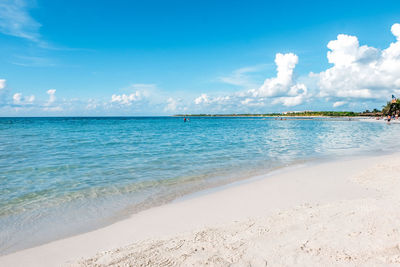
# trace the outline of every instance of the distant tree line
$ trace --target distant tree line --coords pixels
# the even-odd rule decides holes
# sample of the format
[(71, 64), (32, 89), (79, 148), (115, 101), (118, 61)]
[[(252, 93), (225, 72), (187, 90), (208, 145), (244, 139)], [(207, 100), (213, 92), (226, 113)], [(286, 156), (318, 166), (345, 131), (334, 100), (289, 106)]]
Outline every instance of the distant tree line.
[(184, 117), (274, 117), (281, 116), (290, 117), (301, 116), (306, 117), (310, 116), (339, 117), (345, 117), (368, 116), (372, 116), (393, 115), (400, 114), (400, 100), (393, 97), (392, 101), (388, 101), (386, 105), (379, 111), (376, 107), (372, 110), (366, 110), (362, 112), (344, 111), (312, 111), (294, 112), (276, 113), (254, 114), (200, 114), (178, 114), (173, 116)]
[(302, 112), (284, 113), (286, 114), (278, 113), (255, 114), (178, 114), (173, 116), (184, 117), (270, 117), (287, 116), (291, 117), (296, 116), (318, 116), (341, 117), (349, 117), (360, 116), (360, 113), (349, 111), (304, 111), (306, 112)]

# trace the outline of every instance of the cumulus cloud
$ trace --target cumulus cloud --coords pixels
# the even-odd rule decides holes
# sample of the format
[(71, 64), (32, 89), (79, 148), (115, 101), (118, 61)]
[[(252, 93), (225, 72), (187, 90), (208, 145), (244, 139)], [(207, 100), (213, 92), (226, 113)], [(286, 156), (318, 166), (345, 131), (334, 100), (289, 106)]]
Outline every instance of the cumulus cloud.
[(221, 96), (211, 97), (206, 94), (202, 93), (199, 97), (195, 98), (194, 102), (196, 105), (205, 104), (227, 104), (232, 98), (232, 96)]
[(286, 96), (279, 97), (274, 99), (272, 102), (274, 104), (278, 104), (280, 103), (285, 106), (295, 106), (299, 105), (303, 103), (307, 97), (307, 87), (303, 84), (297, 84), (293, 86), (292, 86)]
[(389, 47), (383, 50), (365, 45), (360, 46), (359, 42), (357, 37), (343, 34), (339, 34), (336, 40), (330, 41), (327, 46), (330, 50), (327, 54), (328, 61), (334, 66), (320, 73), (310, 75), (318, 78), (319, 91), (319, 96), (324, 97), (333, 97), (345, 99), (350, 98), (374, 99), (385, 98), (393, 92), (400, 93), (400, 24), (395, 23), (391, 28), (391, 32), (396, 38), (396, 42), (391, 43)]
[(128, 95), (124, 94), (121, 95), (113, 94), (111, 98), (111, 102), (114, 103), (118, 103), (124, 105), (130, 105), (134, 102), (135, 102), (139, 101), (143, 99), (144, 95), (141, 91), (137, 91)]
[(15, 93), (13, 96), (13, 103), (16, 105), (23, 105), (32, 104), (34, 102), (35, 98), (35, 96), (33, 95), (27, 97), (23, 97), (22, 93)]
[(54, 103), (56, 99), (56, 95), (55, 97), (56, 90), (54, 89), (50, 89), (45, 92), (49, 95), (49, 99), (48, 100), (47, 105), (50, 105)]
[(194, 100), (195, 104), (197, 104), (208, 103), (210, 102), (209, 98), (207, 94), (202, 94)]
[(137, 103), (141, 101), (147, 100), (152, 96), (157, 97), (157, 94), (155, 92), (157, 88), (158, 87), (154, 84), (131, 84), (131, 85), (125, 88), (122, 89), (125, 91), (134, 91), (131, 93), (117, 94), (113, 94), (111, 97), (111, 103), (117, 104), (125, 106), (129, 106), (133, 104), (133, 103)]
[(6, 80), (4, 79), (0, 79), (0, 90), (5, 88), (6, 84)]
[(294, 69), (298, 62), (298, 56), (292, 53), (283, 54), (277, 53), (275, 58), (275, 62), (277, 66), (277, 76), (272, 78), (267, 78), (261, 87), (257, 89), (248, 91), (255, 97), (264, 97), (272, 99), (272, 104), (282, 104), (285, 106), (295, 106), (303, 103), (307, 96), (308, 89), (306, 85), (302, 83), (296, 83), (293, 77)]
[(392, 25), (391, 30), (392, 34), (396, 37), (399, 42), (400, 40), (400, 24), (398, 23), (396, 23)]
[(30, 16), (28, 12), (28, 6), (26, 1), (22, 0), (6, 0), (0, 2), (0, 32), (4, 34), (18, 37), (27, 39), (32, 41), (39, 42), (39, 35), (38, 31), (41, 25)]
[(293, 72), (295, 67), (298, 62), (298, 58), (296, 54), (290, 53), (285, 54), (277, 53), (275, 58), (275, 62), (277, 66), (277, 76), (273, 78), (269, 78), (265, 80), (263, 85), (257, 90), (253, 90), (253, 95), (259, 97), (278, 97), (287, 95), (291, 91), (292, 87), (299, 86), (293, 82)]
[(16, 93), (15, 95), (14, 93), (13, 100), (15, 104), (19, 104), (21, 103), (22, 95), (21, 93)]
[(64, 110), (62, 106), (62, 104), (66, 105), (65, 104), (66, 100), (62, 101), (65, 103), (59, 103), (56, 105), (56, 99), (55, 92), (56, 94), (56, 89), (50, 89), (45, 92), (49, 95), (49, 97), (47, 101), (44, 105), (43, 110), (53, 112), (60, 111)]

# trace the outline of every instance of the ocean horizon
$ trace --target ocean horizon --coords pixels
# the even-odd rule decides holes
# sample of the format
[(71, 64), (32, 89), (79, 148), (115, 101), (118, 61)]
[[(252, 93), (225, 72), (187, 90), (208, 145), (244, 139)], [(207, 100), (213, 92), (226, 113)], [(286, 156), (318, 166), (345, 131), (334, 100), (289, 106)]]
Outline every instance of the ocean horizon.
[(282, 121), (267, 117), (191, 117), (187, 123), (180, 117), (158, 116), (106, 116), (96, 117), (0, 117), (0, 237), (0, 254), (4, 254), (98, 228), (145, 209), (170, 202), (188, 194), (269, 173), (275, 170), (305, 162), (334, 159), (341, 157), (390, 152), (400, 146), (389, 138), (398, 133), (400, 126), (343, 119), (325, 119), (321, 118), (302, 120), (294, 119)]

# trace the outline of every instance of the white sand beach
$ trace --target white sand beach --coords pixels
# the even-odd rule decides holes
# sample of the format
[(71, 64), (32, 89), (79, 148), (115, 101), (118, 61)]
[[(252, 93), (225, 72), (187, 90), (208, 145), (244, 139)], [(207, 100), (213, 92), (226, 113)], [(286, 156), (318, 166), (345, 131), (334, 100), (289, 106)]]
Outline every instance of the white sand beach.
[(200, 194), (158, 207), (149, 209), (101, 229), (53, 242), (0, 257), (0, 266), (201, 266), (205, 265), (216, 266), (366, 266), (398, 266), (400, 262), (400, 154), (357, 158), (292, 167), (272, 175), (257, 178)]
[(379, 119), (371, 117), (367, 117), (369, 118), (360, 118), (358, 119), (359, 121), (368, 122), (380, 123), (391, 124), (400, 124), (400, 120), (392, 119), (389, 123), (386, 118), (379, 118)]

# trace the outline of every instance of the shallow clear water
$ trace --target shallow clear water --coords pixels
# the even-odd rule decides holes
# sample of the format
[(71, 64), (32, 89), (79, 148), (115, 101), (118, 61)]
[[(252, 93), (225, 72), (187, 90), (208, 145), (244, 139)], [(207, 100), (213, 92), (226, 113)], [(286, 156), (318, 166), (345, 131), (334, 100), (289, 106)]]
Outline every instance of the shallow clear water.
[(167, 202), (185, 194), (263, 173), (298, 162), (349, 155), (391, 151), (399, 148), (400, 125), (339, 120), (289, 120), (283, 121), (266, 118), (192, 118), (185, 124), (181, 118), (167, 117), (133, 118), (0, 118), (0, 254), (6, 253), (95, 228), (142, 209)]

